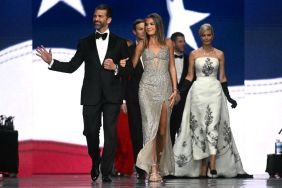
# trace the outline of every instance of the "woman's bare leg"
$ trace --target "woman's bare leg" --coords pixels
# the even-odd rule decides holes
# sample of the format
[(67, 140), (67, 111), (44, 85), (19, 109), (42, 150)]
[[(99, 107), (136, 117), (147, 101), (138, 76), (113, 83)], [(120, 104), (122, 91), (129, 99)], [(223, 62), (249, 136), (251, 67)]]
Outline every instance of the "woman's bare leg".
[(151, 181), (162, 181), (162, 179), (160, 175), (159, 174), (159, 168), (158, 164), (159, 164), (161, 159), (166, 137), (167, 125), (167, 111), (165, 103), (163, 103), (161, 111), (159, 128), (156, 137), (156, 139), (153, 146), (153, 161), (157, 162), (153, 164), (151, 168), (150, 182)]
[(216, 155), (210, 155), (210, 170), (216, 170)]
[(206, 177), (207, 175), (207, 168), (208, 170), (207, 160), (206, 159), (202, 159), (201, 162), (200, 171), (200, 175), (198, 176), (202, 177)]
[(160, 162), (162, 155), (162, 154), (164, 147), (167, 135), (166, 136), (167, 130), (167, 108), (165, 104), (166, 103), (163, 103), (161, 111), (160, 121), (159, 128), (157, 136), (157, 142), (156, 140), (157, 146), (156, 150), (158, 159), (157, 157), (158, 162)]

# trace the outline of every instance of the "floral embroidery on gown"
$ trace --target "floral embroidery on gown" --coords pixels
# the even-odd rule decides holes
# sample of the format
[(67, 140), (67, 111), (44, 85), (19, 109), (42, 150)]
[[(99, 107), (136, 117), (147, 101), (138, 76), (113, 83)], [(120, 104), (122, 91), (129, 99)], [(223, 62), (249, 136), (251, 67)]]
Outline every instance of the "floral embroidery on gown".
[(241, 160), (231, 131), (229, 117), (227, 102), (220, 83), (217, 79), (217, 75), (219, 67), (219, 59), (212, 57), (200, 57), (195, 60), (196, 82), (195, 80), (188, 94), (183, 114), (180, 131), (177, 137), (173, 148), (175, 160), (175, 176), (179, 176), (198, 177), (200, 173), (200, 169), (201, 159), (207, 158), (212, 154), (216, 154), (216, 167), (218, 176), (230, 177), (234, 177), (240, 174), (246, 174), (243, 168)]
[(159, 164), (160, 172), (162, 176), (174, 174), (174, 158), (170, 136), (169, 130), (170, 115), (171, 111), (169, 107), (169, 103), (168, 99), (172, 92), (171, 80), (169, 72), (169, 49), (166, 47), (160, 49), (158, 53), (154, 55), (154, 52), (147, 48), (143, 51), (142, 58), (144, 65), (144, 71), (141, 78), (139, 86), (139, 101), (142, 119), (143, 141), (143, 148), (139, 153), (137, 159), (136, 165), (140, 168), (145, 170), (148, 174), (153, 163), (152, 155), (153, 157), (152, 150), (153, 142), (156, 137), (158, 131), (161, 111), (163, 103), (165, 103), (167, 110), (167, 123), (168, 121), (167, 129), (163, 151), (161, 153), (161, 158)]

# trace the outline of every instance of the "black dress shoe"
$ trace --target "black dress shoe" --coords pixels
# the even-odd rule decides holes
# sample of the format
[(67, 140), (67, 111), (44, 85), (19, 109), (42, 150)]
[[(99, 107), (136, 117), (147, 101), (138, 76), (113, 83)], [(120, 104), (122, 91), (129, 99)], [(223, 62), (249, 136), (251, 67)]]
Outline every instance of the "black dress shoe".
[(136, 178), (141, 180), (142, 179), (146, 179), (145, 173), (137, 173)]
[(235, 177), (238, 178), (253, 178), (253, 175), (247, 174), (248, 173), (244, 174), (239, 174)]
[(108, 183), (112, 182), (112, 181), (109, 176), (103, 176), (102, 179), (102, 181)]
[(92, 166), (91, 173), (91, 179), (94, 181), (96, 181), (99, 176), (100, 172), (99, 169), (99, 165), (94, 165), (96, 166)]

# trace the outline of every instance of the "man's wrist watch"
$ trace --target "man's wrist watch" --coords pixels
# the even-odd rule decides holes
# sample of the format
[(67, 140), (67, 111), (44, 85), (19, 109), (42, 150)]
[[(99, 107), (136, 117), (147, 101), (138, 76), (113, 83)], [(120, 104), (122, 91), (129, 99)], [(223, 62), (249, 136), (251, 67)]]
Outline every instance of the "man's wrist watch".
[(117, 75), (118, 73), (118, 65), (116, 63), (116, 69), (115, 67), (114, 74)]

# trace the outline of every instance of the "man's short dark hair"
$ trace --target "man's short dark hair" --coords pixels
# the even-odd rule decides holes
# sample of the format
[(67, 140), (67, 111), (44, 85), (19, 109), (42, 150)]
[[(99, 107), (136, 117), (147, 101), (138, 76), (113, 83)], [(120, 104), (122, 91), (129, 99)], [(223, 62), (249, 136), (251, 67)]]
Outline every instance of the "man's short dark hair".
[(106, 10), (107, 14), (107, 17), (112, 17), (112, 8), (109, 6), (105, 4), (101, 4), (99, 5), (95, 8), (95, 12), (97, 10)]
[(177, 37), (185, 37), (183, 33), (179, 32), (176, 32), (171, 35), (171, 40), (175, 42)]
[(138, 25), (140, 23), (144, 23), (145, 22), (144, 19), (136, 19), (133, 23), (132, 28), (135, 32), (136, 30), (136, 25)]

